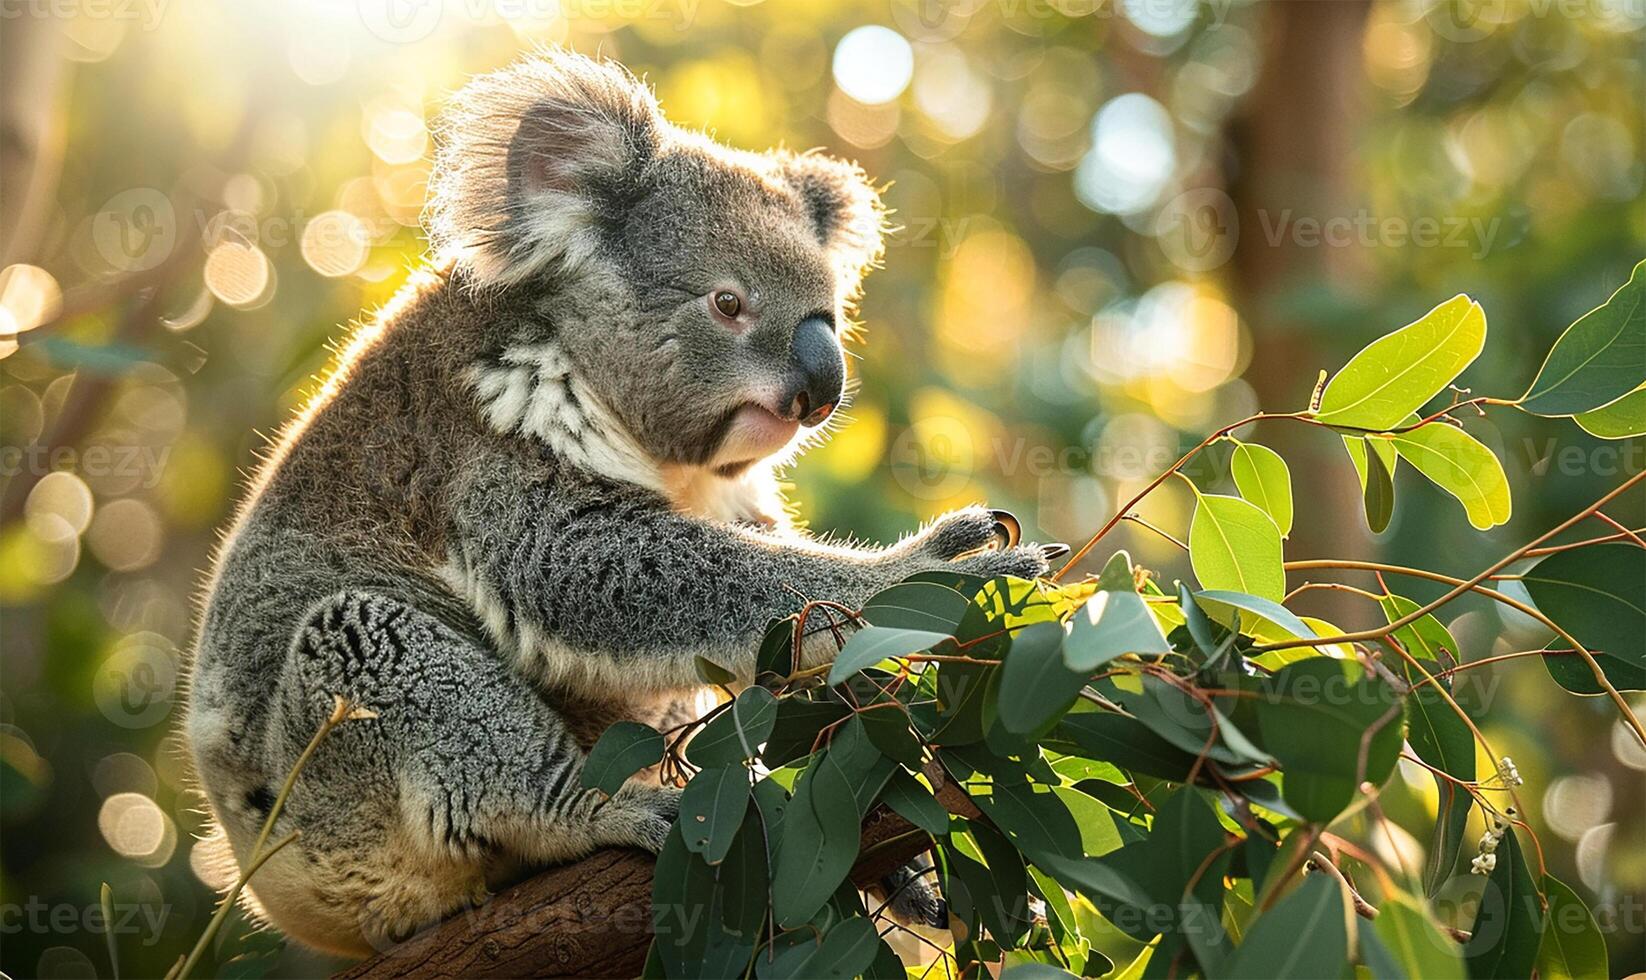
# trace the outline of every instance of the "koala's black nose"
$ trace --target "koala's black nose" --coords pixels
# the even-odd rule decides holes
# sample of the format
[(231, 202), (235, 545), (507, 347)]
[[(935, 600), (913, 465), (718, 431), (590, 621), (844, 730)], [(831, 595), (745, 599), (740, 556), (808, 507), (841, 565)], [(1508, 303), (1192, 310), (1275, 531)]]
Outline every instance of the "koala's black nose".
[(845, 373), (844, 352), (829, 321), (813, 316), (801, 322), (795, 332), (791, 348), (792, 376), (785, 403), (790, 417), (809, 427), (819, 425), (830, 416), (843, 397)]

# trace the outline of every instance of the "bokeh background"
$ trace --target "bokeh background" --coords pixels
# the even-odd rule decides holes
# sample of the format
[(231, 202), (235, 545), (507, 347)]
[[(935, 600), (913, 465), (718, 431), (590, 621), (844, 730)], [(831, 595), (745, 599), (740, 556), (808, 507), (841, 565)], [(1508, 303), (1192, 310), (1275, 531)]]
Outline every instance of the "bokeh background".
[[(1079, 543), (1144, 482), (1210, 429), (1256, 411), (1304, 408), (1319, 371), (1461, 290), (1483, 302), (1491, 325), (1486, 352), (1461, 380), (1478, 394), (1519, 395), (1561, 329), (1619, 285), (1646, 251), (1646, 4), (1638, 0), (848, 0), (5, 0), (0, 5), (0, 966), (9, 976), (109, 977), (98, 886), (111, 884), (122, 976), (157, 976), (190, 945), (210, 914), (216, 880), (192, 857), (203, 823), (178, 745), (180, 678), (203, 568), (266, 438), (313, 390), (349, 320), (389, 298), (419, 260), (431, 126), (446, 93), (540, 43), (617, 57), (653, 82), (672, 117), (743, 147), (820, 147), (857, 159), (881, 182), (899, 227), (865, 295), (854, 422), (791, 474), (803, 514), (815, 528), (892, 538), (933, 513), (980, 498), (1017, 512), (1034, 538)], [(1646, 967), (1644, 754), (1603, 702), (1566, 697), (1531, 659), (1470, 672), (1466, 690), (1492, 739), (1514, 755), (1550, 869), (1597, 907), (1620, 974)], [(1470, 531), (1457, 504), (1404, 469), (1393, 527), (1377, 539), (1364, 529), (1352, 469), (1331, 434), (1277, 423), (1245, 435), (1281, 448), (1290, 461), (1301, 508), (1287, 557), (1376, 557), (1467, 575), (1646, 465), (1646, 447), (1590, 440), (1571, 425), (1505, 412), (1469, 424), (1502, 455), (1516, 496), (1514, 521), (1488, 536)], [(326, 966), (236, 916), (206, 966), (221, 976), (312, 975)], [(1406, 772), (1383, 795), (1394, 827), (1359, 829), (1385, 853), (1425, 841), (1435, 800), (1428, 777)], [(1446, 616), (1469, 659), (1542, 645), (1544, 637), (1483, 604), (1459, 603)], [(1122, 545), (1168, 581), (1188, 568), (1171, 542), (1128, 522), (1093, 557)], [(1174, 480), (1139, 509), (1157, 527), (1182, 537), (1191, 501)], [(1302, 607), (1349, 627), (1372, 624), (1377, 610), (1354, 598), (1312, 592)], [(1611, 513), (1640, 527), (1646, 506), (1636, 494)], [(1203, 486), (1219, 486), (1222, 452), (1195, 471)]]

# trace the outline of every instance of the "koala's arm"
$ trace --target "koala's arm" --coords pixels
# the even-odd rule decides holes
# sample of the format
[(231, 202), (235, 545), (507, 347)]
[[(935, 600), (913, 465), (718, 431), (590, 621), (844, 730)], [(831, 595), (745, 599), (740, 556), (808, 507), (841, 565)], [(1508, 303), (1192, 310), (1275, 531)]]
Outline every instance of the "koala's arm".
[[(916, 572), (947, 568), (983, 576), (1036, 576), (1047, 568), (1044, 550), (1032, 545), (970, 554), (991, 541), (996, 526), (990, 511), (972, 507), (947, 515), (884, 551), (838, 548), (807, 539), (678, 515), (644, 492), (580, 487), (575, 491), (525, 486), (467, 493), (460, 523), (461, 562), (483, 619), (512, 628), (522, 663), (548, 681), (578, 688), (609, 685), (632, 690), (668, 690), (696, 684), (694, 656), (703, 656), (751, 680), (761, 633), (768, 621), (795, 613), (808, 599), (829, 599), (857, 607), (877, 591)], [(809, 664), (827, 661), (834, 647), (825, 639), (806, 648)]]

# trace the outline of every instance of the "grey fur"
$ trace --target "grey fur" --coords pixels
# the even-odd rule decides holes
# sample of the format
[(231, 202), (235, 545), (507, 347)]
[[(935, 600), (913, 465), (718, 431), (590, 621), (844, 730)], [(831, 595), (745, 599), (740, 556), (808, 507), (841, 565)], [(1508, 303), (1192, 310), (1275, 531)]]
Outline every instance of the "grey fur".
[[(819, 429), (745, 460), (732, 433), (740, 407), (769, 401), (781, 381), (795, 324), (819, 312), (843, 328), (862, 273), (879, 253), (880, 204), (859, 169), (821, 156), (733, 151), (666, 123), (647, 89), (617, 66), (550, 52), (471, 83), (443, 131), (428, 220), (439, 259), (356, 334), (314, 403), (286, 428), (258, 475), (213, 567), (194, 662), (187, 735), (209, 803), (237, 860), (243, 863), (275, 790), (339, 694), (377, 713), (341, 726), (310, 760), (275, 830), (303, 835), (260, 871), (252, 887), (265, 914), (296, 941), (357, 956), (475, 901), (526, 867), (575, 858), (603, 845), (658, 846), (675, 813), (676, 791), (634, 780), (610, 801), (582, 791), (577, 778), (587, 745), (611, 720), (655, 717), (698, 689), (693, 657), (707, 656), (748, 680), (762, 626), (816, 596), (854, 604), (915, 571), (950, 568), (982, 575), (1042, 573), (1046, 559), (1035, 546), (983, 552), (994, 523), (981, 507), (951, 513), (888, 549), (820, 542), (791, 527), (774, 475)], [(712, 315), (705, 296), (728, 282), (749, 298), (749, 316), (731, 329)], [(822, 637), (809, 662), (825, 663), (834, 647)]]

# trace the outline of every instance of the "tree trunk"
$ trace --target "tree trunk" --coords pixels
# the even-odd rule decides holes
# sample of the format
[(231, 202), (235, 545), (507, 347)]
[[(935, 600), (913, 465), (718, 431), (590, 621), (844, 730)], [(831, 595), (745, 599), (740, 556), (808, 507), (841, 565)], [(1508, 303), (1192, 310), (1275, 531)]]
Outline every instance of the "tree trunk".
[[(603, 850), (577, 863), (551, 869), (502, 892), (481, 908), (464, 911), (371, 959), (338, 973), (339, 980), (386, 980), (390, 978), (583, 977), (637, 977), (642, 970), (651, 940), (651, 900), (654, 858), (633, 850)], [(870, 886), (929, 846), (929, 838), (896, 815), (882, 809), (871, 813), (864, 825), (860, 858), (851, 875), (858, 887)]]

